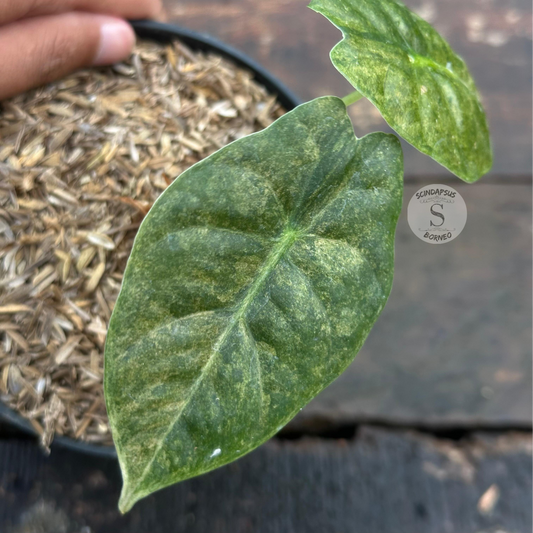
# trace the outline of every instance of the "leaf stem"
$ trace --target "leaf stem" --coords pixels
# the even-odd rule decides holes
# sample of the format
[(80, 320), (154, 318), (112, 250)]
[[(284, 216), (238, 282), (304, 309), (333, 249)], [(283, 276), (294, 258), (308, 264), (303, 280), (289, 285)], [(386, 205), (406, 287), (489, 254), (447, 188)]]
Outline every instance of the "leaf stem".
[(356, 102), (362, 98), (363, 98), (363, 95), (357, 91), (355, 91), (351, 93), (342, 98), (343, 103), (348, 107), (350, 105)]

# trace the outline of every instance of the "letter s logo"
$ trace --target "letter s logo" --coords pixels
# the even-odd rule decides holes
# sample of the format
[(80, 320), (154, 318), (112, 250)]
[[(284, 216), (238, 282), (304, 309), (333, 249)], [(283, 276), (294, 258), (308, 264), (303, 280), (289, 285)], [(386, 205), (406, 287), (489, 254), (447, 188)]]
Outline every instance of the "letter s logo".
[(443, 210), (443, 204), (433, 204), (430, 208), (430, 210), (431, 214), (441, 219), (442, 220), (440, 224), (437, 224), (433, 223), (430, 219), (430, 226), (433, 226), (438, 227), (442, 226), (445, 221), (445, 218), (443, 214), (438, 212), (434, 211), (434, 208), (438, 206), (442, 208), (440, 209)]

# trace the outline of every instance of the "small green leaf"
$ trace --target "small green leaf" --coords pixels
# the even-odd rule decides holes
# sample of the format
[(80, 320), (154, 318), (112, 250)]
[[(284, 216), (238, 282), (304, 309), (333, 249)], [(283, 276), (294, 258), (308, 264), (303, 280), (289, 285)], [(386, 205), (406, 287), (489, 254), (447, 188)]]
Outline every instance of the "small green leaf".
[(121, 291), (110, 322), (105, 355), (105, 390), (108, 412), (124, 480), (120, 509), (126, 512), (137, 500), (163, 487), (219, 467), (251, 451), (274, 434), (353, 360), (386, 302), (392, 283), (395, 228), (401, 207), (403, 163), (398, 138), (379, 132), (357, 140), (341, 99), (326, 96), (297, 107), (263, 131), (238, 140), (187, 170), (161, 195), (141, 225), (126, 270)]
[(374, 104), (391, 127), (416, 148), (434, 159), (466, 182), (475, 182), (492, 167), (492, 154), (487, 121), (473, 80), (463, 60), (456, 55), (444, 39), (425, 21), (395, 0), (312, 0), (310, 8), (322, 14), (341, 30), (344, 38), (331, 50), (331, 59), (334, 65), (356, 89)]

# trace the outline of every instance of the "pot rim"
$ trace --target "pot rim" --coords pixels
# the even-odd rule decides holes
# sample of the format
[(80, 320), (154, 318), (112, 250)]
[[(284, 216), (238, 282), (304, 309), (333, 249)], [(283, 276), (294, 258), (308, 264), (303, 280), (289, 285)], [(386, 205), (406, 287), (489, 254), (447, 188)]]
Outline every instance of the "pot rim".
[[(301, 100), (263, 67), (259, 64), (238, 50), (208, 35), (184, 28), (177, 25), (147, 20), (136, 20), (131, 23), (138, 37), (161, 42), (169, 42), (174, 39), (178, 39), (194, 50), (213, 52), (230, 60), (238, 66), (247, 70), (251, 71), (255, 80), (266, 88), (269, 93), (276, 95), (279, 103), (288, 111), (300, 104)], [(117, 458), (115, 446), (102, 446), (64, 436), (55, 436), (51, 446), (54, 450), (61, 447), (97, 456), (108, 458)], [(24, 418), (9, 406), (0, 401), (0, 421), (8, 424), (27, 434), (38, 436), (37, 432), (28, 420)]]

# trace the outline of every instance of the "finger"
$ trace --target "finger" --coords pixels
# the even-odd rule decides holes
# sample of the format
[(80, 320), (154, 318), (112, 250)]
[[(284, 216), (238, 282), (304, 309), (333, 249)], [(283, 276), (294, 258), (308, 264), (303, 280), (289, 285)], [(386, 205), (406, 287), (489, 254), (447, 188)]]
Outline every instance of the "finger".
[(79, 68), (91, 65), (109, 64), (127, 58), (135, 42), (135, 35), (130, 25), (121, 19), (106, 16), (75, 12), (65, 14), (34, 18), (10, 24), (0, 30), (0, 50), (2, 50), (2, 60), (0, 64), (0, 100), (30, 88), (35, 87), (59, 78)]
[(155, 18), (162, 12), (161, 0), (44, 0), (0, 0), (0, 25), (30, 17), (57, 14), (73, 11), (80, 11), (105, 14), (130, 19)]

